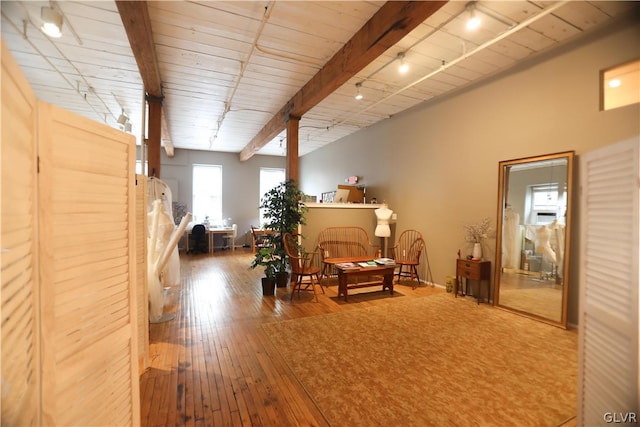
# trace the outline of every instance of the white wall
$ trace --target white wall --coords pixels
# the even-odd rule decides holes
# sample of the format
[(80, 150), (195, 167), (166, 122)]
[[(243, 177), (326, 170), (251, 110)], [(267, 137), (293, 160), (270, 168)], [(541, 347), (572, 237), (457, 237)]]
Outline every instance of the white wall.
[[(356, 133), (303, 157), (301, 161), (301, 190), (314, 196), (332, 190), (349, 175), (361, 176), (367, 188), (367, 198), (385, 199), (398, 215), (397, 230), (415, 228), (422, 232), (426, 240), (433, 275), (437, 283), (444, 284), (446, 275), (455, 275), (455, 258), (459, 248), (464, 256), (472, 250), (464, 240), (464, 223), (479, 222), (483, 217), (497, 218), (498, 161), (563, 151), (574, 150), (578, 156), (593, 149), (640, 135), (640, 109), (638, 104), (604, 112), (599, 111), (599, 78), (601, 70), (637, 58), (640, 52), (640, 25), (637, 18), (633, 21), (618, 22), (607, 28), (526, 63), (507, 73), (435, 102), (430, 102)], [(577, 323), (578, 250), (577, 205), (574, 201), (569, 323)], [(485, 248), (485, 257), (494, 261), (495, 239), (490, 239)]]
[(176, 149), (174, 157), (168, 158), (163, 151), (161, 162), (161, 179), (177, 181), (178, 189), (178, 201), (185, 203), (190, 211), (192, 203), (192, 164), (206, 164), (223, 165), (223, 218), (232, 218), (232, 221), (238, 225), (238, 233), (237, 244), (249, 243), (248, 236), (250, 225), (259, 225), (259, 191), (260, 167), (279, 168), (285, 168), (285, 157), (255, 155), (246, 162), (240, 162), (238, 153), (231, 153)]

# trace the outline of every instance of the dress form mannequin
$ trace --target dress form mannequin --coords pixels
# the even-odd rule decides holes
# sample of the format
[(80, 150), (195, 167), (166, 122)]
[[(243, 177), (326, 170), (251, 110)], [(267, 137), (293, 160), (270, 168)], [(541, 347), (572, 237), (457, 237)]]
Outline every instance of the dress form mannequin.
[(393, 211), (389, 209), (387, 204), (385, 200), (380, 208), (376, 209), (375, 212), (377, 219), (377, 225), (374, 234), (378, 237), (384, 238), (384, 255), (386, 258), (387, 246), (387, 238), (391, 236), (391, 232), (389, 224)]
[(536, 239), (535, 252), (540, 253), (548, 258), (552, 263), (556, 264), (556, 255), (551, 247), (550, 243), (551, 233), (551, 229), (546, 225), (540, 225), (536, 230)]
[(387, 203), (383, 202), (382, 206), (374, 211), (377, 218), (377, 225), (375, 231), (375, 235), (378, 237), (390, 237), (391, 233), (390, 229), (389, 224), (393, 211), (389, 209)]

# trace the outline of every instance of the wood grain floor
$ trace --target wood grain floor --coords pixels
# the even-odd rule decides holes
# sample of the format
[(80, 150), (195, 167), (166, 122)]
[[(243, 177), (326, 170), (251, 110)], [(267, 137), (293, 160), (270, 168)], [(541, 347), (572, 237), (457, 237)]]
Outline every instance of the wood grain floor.
[[(175, 313), (176, 319), (150, 326), (150, 368), (141, 375), (141, 426), (329, 426), (327, 422), (292, 374), (278, 352), (261, 332), (261, 324), (358, 308), (386, 303), (390, 297), (374, 288), (359, 289), (354, 297), (350, 291), (349, 304), (337, 299), (337, 285), (331, 284), (324, 295), (319, 295), (319, 302), (314, 302), (312, 293), (303, 293), (290, 301), (289, 289), (278, 288), (275, 296), (263, 297), (260, 282), (262, 271), (248, 269), (252, 256), (248, 250), (237, 250), (233, 256), (230, 252), (219, 252), (209, 255), (181, 255), (182, 285), (168, 290), (165, 300), (165, 313)], [(445, 291), (424, 285), (413, 290), (409, 283), (395, 285), (402, 298), (412, 298)]]

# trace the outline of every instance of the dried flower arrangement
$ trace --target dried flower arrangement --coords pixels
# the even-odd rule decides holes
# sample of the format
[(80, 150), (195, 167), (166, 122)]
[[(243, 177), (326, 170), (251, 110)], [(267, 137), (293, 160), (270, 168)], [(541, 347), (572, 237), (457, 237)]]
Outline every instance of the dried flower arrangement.
[(468, 224), (464, 226), (467, 232), (466, 241), (476, 243), (481, 243), (483, 239), (488, 237), (493, 230), (490, 223), (490, 218), (486, 217), (480, 223), (474, 224)]

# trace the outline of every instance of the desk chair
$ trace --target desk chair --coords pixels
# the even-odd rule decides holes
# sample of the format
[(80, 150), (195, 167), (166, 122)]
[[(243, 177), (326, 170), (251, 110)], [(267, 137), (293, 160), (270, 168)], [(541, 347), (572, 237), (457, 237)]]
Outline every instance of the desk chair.
[(237, 236), (237, 224), (233, 224), (232, 227), (232, 231), (229, 233), (223, 235), (223, 249), (231, 249), (233, 253), (235, 250), (235, 240)]
[(187, 249), (187, 253), (209, 253), (209, 246), (207, 232), (206, 227), (202, 224), (197, 224), (193, 226), (189, 240), (191, 247)]

